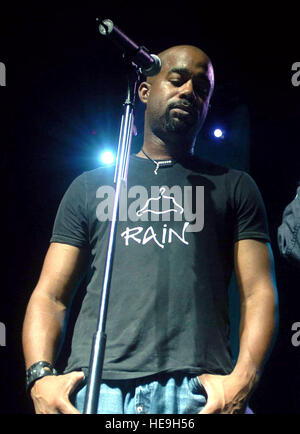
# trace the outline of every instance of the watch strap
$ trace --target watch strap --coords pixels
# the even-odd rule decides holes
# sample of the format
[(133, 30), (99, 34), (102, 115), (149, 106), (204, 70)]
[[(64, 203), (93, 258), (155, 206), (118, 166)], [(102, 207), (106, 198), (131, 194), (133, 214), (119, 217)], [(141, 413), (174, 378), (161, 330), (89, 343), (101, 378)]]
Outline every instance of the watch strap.
[(26, 372), (26, 391), (29, 392), (35, 381), (45, 376), (54, 375), (58, 375), (57, 371), (55, 369), (52, 365), (51, 363), (44, 361), (39, 361), (30, 366), (30, 367)]

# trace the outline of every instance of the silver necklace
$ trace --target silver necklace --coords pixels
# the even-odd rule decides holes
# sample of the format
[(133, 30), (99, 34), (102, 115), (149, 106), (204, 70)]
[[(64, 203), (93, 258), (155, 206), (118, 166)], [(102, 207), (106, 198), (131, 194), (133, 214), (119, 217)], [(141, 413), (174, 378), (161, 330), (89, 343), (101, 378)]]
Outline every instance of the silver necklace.
[(146, 157), (156, 165), (156, 168), (154, 170), (155, 175), (157, 175), (157, 172), (160, 167), (161, 166), (174, 165), (176, 161), (177, 160), (169, 160), (157, 161), (153, 159), (142, 149), (141, 150)]

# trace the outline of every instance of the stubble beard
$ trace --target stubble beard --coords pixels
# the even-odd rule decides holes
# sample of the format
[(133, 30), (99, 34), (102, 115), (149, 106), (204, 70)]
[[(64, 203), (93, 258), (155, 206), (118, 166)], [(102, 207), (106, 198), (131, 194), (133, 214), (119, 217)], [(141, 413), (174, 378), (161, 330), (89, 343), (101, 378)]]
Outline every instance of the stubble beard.
[(160, 123), (162, 132), (166, 146), (172, 155), (176, 156), (178, 158), (192, 154), (194, 147), (196, 138), (200, 128), (199, 123), (199, 119), (196, 114), (193, 116), (188, 116), (177, 113), (172, 113), (171, 109), (167, 109)]
[(176, 134), (180, 136), (184, 136), (188, 135), (189, 136), (193, 134), (195, 130), (195, 126), (198, 120), (194, 116), (190, 117), (185, 115), (175, 114), (175, 115), (171, 113), (171, 110), (167, 110), (164, 115), (163, 120), (164, 128), (167, 133)]
[(161, 139), (165, 146), (169, 154), (175, 159), (179, 160), (192, 154), (194, 146), (195, 138), (195, 126), (190, 124), (186, 122), (186, 120), (175, 117), (166, 113), (161, 119), (152, 126), (152, 130), (155, 135)]

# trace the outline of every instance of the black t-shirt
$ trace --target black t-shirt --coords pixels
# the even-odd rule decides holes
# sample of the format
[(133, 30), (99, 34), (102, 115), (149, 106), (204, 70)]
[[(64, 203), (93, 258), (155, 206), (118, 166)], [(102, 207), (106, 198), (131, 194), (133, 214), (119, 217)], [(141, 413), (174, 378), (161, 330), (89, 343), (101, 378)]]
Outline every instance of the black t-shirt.
[[(209, 373), (222, 374), (230, 373), (233, 367), (229, 340), (228, 287), (233, 269), (233, 246), (236, 241), (250, 238), (269, 242), (265, 210), (261, 196), (255, 183), (247, 173), (215, 165), (196, 158), (190, 161), (160, 168), (156, 176), (154, 163), (147, 159), (131, 156), (127, 184), (122, 190), (118, 216), (115, 251), (106, 327), (107, 339), (102, 379), (126, 379), (151, 375), (160, 372), (182, 371), (193, 374)], [(96, 330), (115, 184), (113, 182), (114, 166), (105, 166), (82, 174), (74, 180), (62, 199), (55, 222), (51, 242), (60, 242), (90, 249), (91, 261), (90, 277), (74, 330), (71, 353), (66, 368), (66, 372), (76, 369), (88, 368), (93, 335)]]

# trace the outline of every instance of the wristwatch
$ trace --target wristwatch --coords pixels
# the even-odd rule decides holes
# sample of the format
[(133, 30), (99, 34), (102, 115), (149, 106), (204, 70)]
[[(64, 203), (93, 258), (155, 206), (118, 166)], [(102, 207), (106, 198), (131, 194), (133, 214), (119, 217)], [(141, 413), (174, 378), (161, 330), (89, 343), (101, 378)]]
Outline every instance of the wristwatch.
[(51, 364), (51, 363), (44, 361), (39, 361), (35, 363), (26, 371), (26, 389), (27, 393), (29, 392), (35, 381), (45, 376), (54, 375), (58, 375), (58, 373), (55, 369)]

